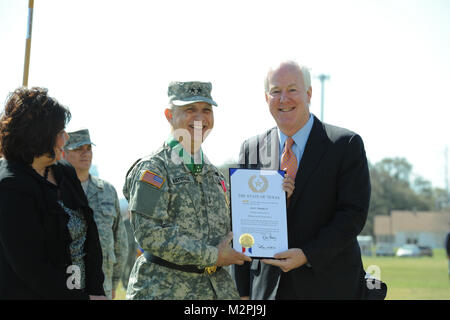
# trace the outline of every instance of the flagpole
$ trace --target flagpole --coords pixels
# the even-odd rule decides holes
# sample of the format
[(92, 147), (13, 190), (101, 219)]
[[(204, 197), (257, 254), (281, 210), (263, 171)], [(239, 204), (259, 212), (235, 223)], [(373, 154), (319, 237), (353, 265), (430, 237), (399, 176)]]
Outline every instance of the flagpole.
[(28, 7), (28, 16), (27, 31), (26, 40), (25, 59), (24, 64), (23, 81), (22, 85), (25, 87), (29, 86), (28, 85), (29, 68), (30, 60), (31, 40), (32, 32), (32, 24), (33, 16), (34, 0), (29, 0)]

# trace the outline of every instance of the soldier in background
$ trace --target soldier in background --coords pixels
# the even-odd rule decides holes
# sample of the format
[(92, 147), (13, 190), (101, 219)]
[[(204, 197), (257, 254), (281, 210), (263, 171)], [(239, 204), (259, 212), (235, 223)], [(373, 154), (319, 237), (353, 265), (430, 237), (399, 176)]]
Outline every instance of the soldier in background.
[(202, 82), (172, 82), (168, 89), (170, 107), (165, 110), (165, 115), (172, 129), (171, 135), (161, 148), (152, 155), (139, 160), (128, 171), (123, 191), (128, 202), (135, 238), (144, 252), (136, 261), (130, 276), (127, 292), (127, 299), (200, 299), (239, 299), (239, 295), (229, 272), (221, 267), (233, 264), (241, 264), (252, 259), (229, 247), (232, 239), (227, 189), (224, 177), (216, 167), (211, 164), (201, 150), (201, 145), (214, 124), (212, 105), (217, 105), (211, 98), (211, 84)]
[(127, 288), (130, 275), (136, 259), (142, 253), (140, 249), (135, 241), (131, 225), (130, 218), (130, 214), (127, 209), (124, 221), (125, 228), (127, 232), (128, 240), (128, 254), (127, 261), (124, 267), (124, 270), (122, 276), (122, 284), (123, 288)]
[(105, 278), (104, 283), (104, 289), (108, 298), (115, 299), (115, 291), (122, 276), (128, 253), (128, 242), (126, 230), (120, 212), (119, 200), (115, 189), (110, 183), (89, 174), (89, 170), (91, 166), (93, 153), (89, 132), (87, 129), (77, 131), (68, 133), (70, 138), (65, 147), (64, 158), (71, 163), (75, 170), (88, 199), (89, 205), (94, 212), (94, 219), (97, 225), (103, 254), (103, 262), (102, 267)]

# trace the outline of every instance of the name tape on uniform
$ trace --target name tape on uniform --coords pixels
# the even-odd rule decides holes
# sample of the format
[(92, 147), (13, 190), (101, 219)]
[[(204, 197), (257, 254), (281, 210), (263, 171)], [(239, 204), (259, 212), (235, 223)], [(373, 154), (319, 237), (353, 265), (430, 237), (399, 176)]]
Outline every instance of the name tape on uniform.
[(174, 184), (186, 183), (193, 182), (193, 181), (189, 176), (183, 175), (185, 176), (180, 176), (172, 178), (171, 177), (171, 182)]

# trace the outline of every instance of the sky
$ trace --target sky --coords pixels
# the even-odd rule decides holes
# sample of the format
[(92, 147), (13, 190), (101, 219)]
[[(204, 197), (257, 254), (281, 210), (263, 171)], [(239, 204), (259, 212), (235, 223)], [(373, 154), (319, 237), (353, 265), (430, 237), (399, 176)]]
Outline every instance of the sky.
[[(237, 159), (240, 145), (246, 139), (275, 126), (264, 98), (264, 77), (269, 66), (278, 61), (292, 59), (311, 68), (313, 93), (310, 111), (320, 118), (321, 85), (317, 75), (328, 74), (330, 79), (325, 82), (324, 122), (353, 130), (363, 138), (368, 159), (372, 164), (388, 157), (404, 157), (413, 165), (413, 178), (419, 176), (432, 182), (433, 187), (445, 188), (445, 148), (450, 146), (450, 0), (392, 0), (238, 1), (192, 0), (188, 1), (104, 0), (35, 0), (34, 5), (29, 85), (49, 88), (49, 94), (71, 110), (72, 116), (67, 131), (88, 128), (95, 144), (93, 164), (97, 166), (100, 177), (112, 183), (121, 197), (126, 172), (136, 159), (150, 154), (160, 147), (171, 130), (163, 114), (167, 104), (167, 87), (170, 81), (211, 81), (213, 86), (212, 95), (218, 106), (214, 108), (215, 127), (203, 145), (204, 152), (215, 166)], [(28, 9), (28, 0), (0, 0), (0, 92), (1, 110), (8, 94), (22, 84)]]

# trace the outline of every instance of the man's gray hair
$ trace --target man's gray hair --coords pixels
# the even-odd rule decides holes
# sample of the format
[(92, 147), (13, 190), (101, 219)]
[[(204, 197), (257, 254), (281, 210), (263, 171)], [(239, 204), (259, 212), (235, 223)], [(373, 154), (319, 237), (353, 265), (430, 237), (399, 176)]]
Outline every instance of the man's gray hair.
[(291, 65), (296, 67), (301, 73), (303, 77), (305, 88), (307, 91), (311, 86), (311, 77), (309, 68), (303, 65), (300, 65), (296, 62), (292, 60), (285, 60), (270, 67), (267, 73), (266, 74), (264, 82), (265, 88), (265, 92), (269, 92), (269, 76), (272, 74), (273, 70), (274, 70), (282, 65)]

